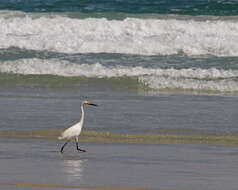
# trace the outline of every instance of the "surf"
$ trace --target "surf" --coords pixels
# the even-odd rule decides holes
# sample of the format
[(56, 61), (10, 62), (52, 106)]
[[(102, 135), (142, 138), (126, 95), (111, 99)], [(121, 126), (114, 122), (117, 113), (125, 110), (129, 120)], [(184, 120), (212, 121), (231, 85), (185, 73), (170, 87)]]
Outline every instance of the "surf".
[(4, 13), (0, 15), (0, 22), (1, 26), (0, 33), (0, 48), (5, 48), (16, 47), (30, 50), (45, 51), (51, 51), (70, 54), (81, 53), (115, 53), (139, 55), (170, 55), (183, 54), (189, 56), (201, 55), (226, 56), (238, 56), (237, 36), (238, 28), (238, 23), (236, 19), (210, 20), (202, 20), (202, 21), (190, 19), (171, 19), (161, 18), (157, 19), (147, 18), (126, 18), (122, 20), (111, 20), (104, 18), (72, 18), (60, 15), (45, 15), (35, 16), (38, 15), (24, 13), (24, 16), (6, 16)]
[(90, 84), (90, 80), (98, 85), (110, 84), (116, 86), (118, 85), (129, 86), (135, 89), (139, 88), (145, 90), (174, 91), (190, 91), (205, 92), (228, 93), (238, 93), (238, 70), (228, 70), (213, 68), (204, 69), (198, 68), (182, 68), (184, 69), (170, 68), (149, 67), (139, 66), (111, 65), (96, 62), (91, 64), (75, 63), (68, 61), (56, 59), (42, 59), (35, 58), (31, 59), (21, 59), (14, 61), (3, 61), (0, 65), (0, 78), (2, 82), (11, 83), (15, 82), (20, 84), (21, 82), (27, 85), (34, 84), (43, 85), (47, 79), (47, 85), (73, 85), (86, 83)]

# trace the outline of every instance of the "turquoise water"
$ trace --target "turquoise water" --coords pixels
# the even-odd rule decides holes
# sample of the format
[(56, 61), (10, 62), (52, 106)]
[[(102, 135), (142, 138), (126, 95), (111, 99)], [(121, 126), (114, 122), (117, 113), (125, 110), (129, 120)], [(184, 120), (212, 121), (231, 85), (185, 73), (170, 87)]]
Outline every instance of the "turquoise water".
[(15, 10), (27, 12), (70, 12), (93, 13), (114, 13), (116, 12), (134, 14), (143, 14), (147, 13), (162, 14), (170, 14), (193, 15), (205, 15), (226, 16), (237, 15), (238, 11), (237, 7), (238, 3), (236, 0), (229, 1), (211, 0), (212, 1), (204, 0), (193, 0), (195, 1), (187, 0), (148, 0), (118, 0), (120, 1), (112, 0), (86, 0), (82, 1), (72, 0), (47, 0), (43, 1), (33, 0), (34, 1), (17, 0), (9, 1), (5, 0), (1, 2), (0, 9), (7, 10)]

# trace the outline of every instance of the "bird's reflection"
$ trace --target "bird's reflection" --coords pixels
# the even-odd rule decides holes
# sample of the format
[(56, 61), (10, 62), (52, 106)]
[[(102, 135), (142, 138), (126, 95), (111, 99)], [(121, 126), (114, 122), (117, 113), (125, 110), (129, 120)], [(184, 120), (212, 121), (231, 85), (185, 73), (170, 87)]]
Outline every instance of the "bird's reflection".
[(77, 180), (82, 178), (81, 177), (83, 176), (83, 164), (87, 161), (85, 160), (80, 160), (68, 159), (64, 159), (63, 162), (63, 166), (64, 172), (66, 175), (68, 179), (69, 180), (71, 181), (76, 178)]

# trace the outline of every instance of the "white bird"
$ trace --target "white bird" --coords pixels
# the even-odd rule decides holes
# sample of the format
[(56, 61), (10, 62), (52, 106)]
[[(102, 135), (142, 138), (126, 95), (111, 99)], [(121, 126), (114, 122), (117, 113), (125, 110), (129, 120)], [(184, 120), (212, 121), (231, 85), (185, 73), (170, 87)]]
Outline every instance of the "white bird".
[(99, 106), (88, 101), (83, 101), (81, 104), (81, 117), (80, 122), (77, 123), (67, 129), (62, 133), (60, 137), (57, 138), (60, 140), (66, 140), (65, 144), (62, 146), (60, 152), (62, 153), (64, 148), (71, 139), (75, 138), (76, 146), (78, 151), (86, 152), (86, 150), (80, 149), (78, 146), (78, 138), (81, 132), (83, 126), (84, 120), (84, 105), (86, 105)]

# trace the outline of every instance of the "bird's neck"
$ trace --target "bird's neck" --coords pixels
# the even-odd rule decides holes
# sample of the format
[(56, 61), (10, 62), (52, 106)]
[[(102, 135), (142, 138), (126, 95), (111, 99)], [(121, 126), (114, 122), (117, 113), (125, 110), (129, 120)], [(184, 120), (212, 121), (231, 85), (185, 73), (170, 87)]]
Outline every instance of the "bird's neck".
[(85, 105), (81, 104), (81, 118), (80, 122), (83, 123), (84, 121), (84, 106)]

